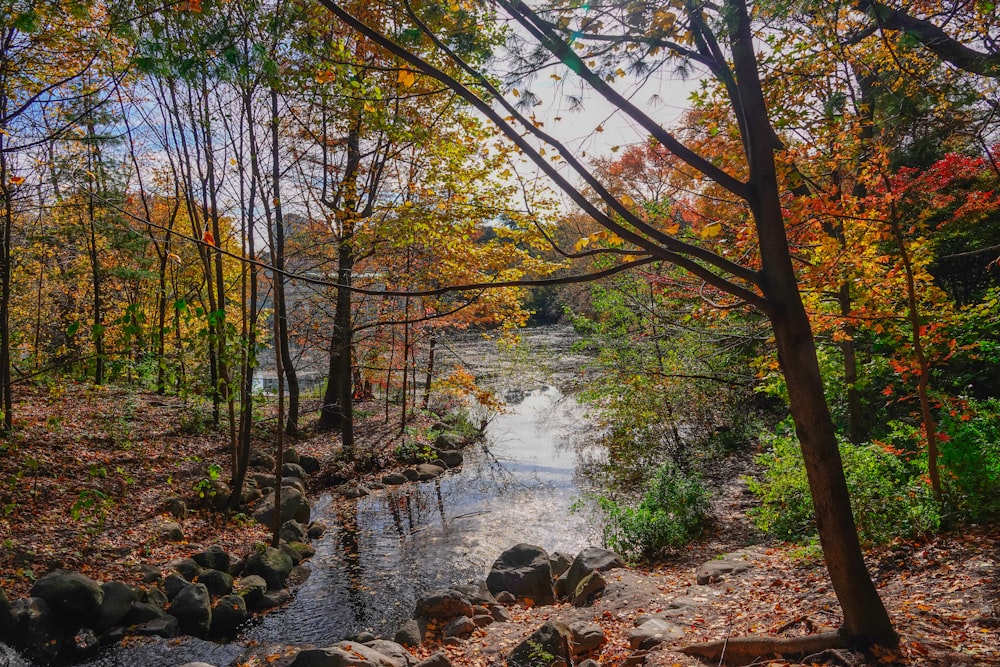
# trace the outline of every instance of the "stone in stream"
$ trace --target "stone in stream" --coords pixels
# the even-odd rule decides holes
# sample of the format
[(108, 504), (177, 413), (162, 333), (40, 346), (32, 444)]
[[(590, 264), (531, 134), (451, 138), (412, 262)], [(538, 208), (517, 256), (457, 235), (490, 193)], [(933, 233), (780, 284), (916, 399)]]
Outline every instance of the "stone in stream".
[(226, 638), (235, 636), (238, 628), (251, 617), (244, 598), (236, 594), (230, 594), (221, 598), (212, 609), (211, 632), (212, 636)]
[(366, 488), (362, 486), (350, 486), (340, 491), (341, 495), (345, 498), (351, 499), (363, 497), (369, 495), (370, 491)]
[(395, 473), (390, 473), (382, 477), (382, 483), (388, 486), (395, 486), (405, 484), (408, 480), (403, 474), (393, 472)]
[(282, 524), (279, 531), (279, 535), (280, 539), (289, 542), (303, 542), (306, 540), (308, 533), (307, 527), (301, 523), (292, 519)]
[(435, 449), (435, 456), (444, 463), (445, 463), (448, 468), (454, 468), (462, 465), (464, 458), (462, 453), (454, 450), (440, 449)]
[(55, 570), (38, 579), (30, 590), (30, 595), (44, 600), (53, 613), (81, 624), (97, 611), (103, 600), (104, 592), (98, 583), (80, 573), (61, 570)]
[(132, 627), (129, 632), (134, 635), (139, 636), (152, 636), (164, 638), (172, 638), (181, 635), (178, 619), (172, 616), (166, 615), (165, 616), (152, 619), (144, 623)]
[(565, 624), (555, 621), (548, 621), (515, 647), (507, 657), (507, 667), (552, 667), (556, 665), (562, 665), (566, 667), (572, 665), (570, 646), (572, 635), (569, 629)]
[[(295, 487), (284, 487), (282, 490), (280, 508), (280, 517), (282, 522), (294, 519), (302, 523), (308, 523), (310, 516), (310, 505), (303, 492)], [(273, 526), (274, 502), (274, 495), (271, 494), (261, 501), (254, 513), (254, 518), (260, 523), (266, 526)]]
[(167, 615), (163, 608), (154, 604), (146, 602), (133, 602), (128, 611), (120, 621), (123, 626), (127, 627), (144, 624), (151, 620), (163, 617)]
[(14, 630), (10, 637), (17, 646), (46, 662), (52, 660), (58, 652), (61, 638), (58, 621), (55, 614), (43, 598), (37, 597), (29, 597), (16, 600), (11, 604), (11, 612), (14, 622)]
[(403, 646), (418, 646), (422, 644), (427, 630), (427, 619), (418, 618), (408, 620), (402, 624), (395, 634), (394, 641)]
[(4, 637), (14, 628), (14, 618), (11, 610), (11, 606), (4, 590), (0, 587), (0, 637)]
[(529, 599), (535, 604), (552, 604), (555, 600), (553, 590), (551, 568), (548, 554), (542, 547), (521, 543), (503, 552), (494, 563), (486, 580), (488, 589), (495, 595), (503, 591), (507, 591), (518, 599)]
[(419, 481), (427, 481), (440, 476), (445, 472), (445, 468), (440, 467), (429, 463), (423, 463), (416, 466), (417, 477)]
[(438, 435), (434, 443), (434, 447), (438, 450), (459, 450), (467, 446), (468, 442), (466, 438), (460, 434), (453, 432), (443, 432)]

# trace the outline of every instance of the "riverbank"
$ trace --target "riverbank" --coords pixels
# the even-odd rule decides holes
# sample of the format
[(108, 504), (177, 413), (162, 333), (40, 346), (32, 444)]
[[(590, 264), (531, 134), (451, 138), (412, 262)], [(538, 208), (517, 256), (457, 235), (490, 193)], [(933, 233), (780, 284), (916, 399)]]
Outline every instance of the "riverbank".
[[(0, 561), (0, 585), (12, 599), (26, 594), (33, 580), (56, 567), (81, 571), (94, 578), (139, 583), (142, 563), (165, 563), (216, 543), (241, 558), (267, 539), (267, 530), (253, 521), (195, 509), (181, 521), (185, 539), (176, 543), (163, 538), (162, 522), (177, 520), (166, 512), (165, 500), (176, 495), (192, 496), (212, 465), (226, 466), (225, 437), (203, 430), (197, 413), (181, 401), (157, 396), (71, 386), (58, 393), (34, 391), (19, 408), (20, 430), (0, 459), (4, 514), (0, 522), (4, 537)], [(547, 620), (586, 621), (599, 625), (607, 641), (591, 656), (604, 665), (694, 666), (701, 663), (674, 650), (682, 644), (749, 634), (795, 635), (837, 625), (837, 606), (815, 551), (787, 545), (754, 545), (750, 570), (698, 586), (697, 569), (717, 556), (749, 547), (753, 536), (738, 522), (745, 495), (736, 484), (716, 504), (716, 528), (668, 560), (610, 574), (605, 594), (590, 607), (514, 605), (508, 608), (513, 622), (492, 624), (449, 646), (432, 641), (412, 650), (417, 659), (443, 649), (456, 667), (482, 667), (501, 664), (512, 647)], [(868, 656), (839, 652), (816, 657), (805, 663), (928, 665), (1000, 665), (997, 572), (1000, 541), (986, 529), (921, 541), (901, 542), (869, 554), (870, 565), (904, 642), (897, 652)], [(397, 423), (384, 424), (380, 411), (359, 422), (360, 451), (370, 454), (372, 480), (383, 474), (377, 469), (399, 441)], [(672, 611), (682, 636), (647, 653), (632, 648), (628, 638), (638, 616)], [(339, 444), (335, 436), (324, 433), (295, 442), (296, 450), (321, 460), (324, 472), (314, 478), (316, 487), (340, 480), (334, 463)], [(217, 659), (213, 664), (263, 665), (285, 652), (276, 647), (260, 646), (257, 653), (238, 662)], [(773, 659), (775, 665), (799, 664)]]

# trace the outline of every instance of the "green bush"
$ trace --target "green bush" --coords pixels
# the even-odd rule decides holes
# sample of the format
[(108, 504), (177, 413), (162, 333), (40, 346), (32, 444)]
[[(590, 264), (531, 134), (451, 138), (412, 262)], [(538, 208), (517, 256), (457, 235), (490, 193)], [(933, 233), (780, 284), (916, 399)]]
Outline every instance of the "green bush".
[(971, 402), (962, 410), (949, 411), (940, 420), (939, 431), (944, 434), (939, 445), (941, 474), (947, 502), (954, 507), (959, 519), (974, 521), (996, 521), (1000, 513), (1000, 400), (992, 399), (982, 402)]
[[(897, 536), (915, 536), (935, 531), (940, 527), (941, 513), (925, 480), (926, 469), (924, 462), (918, 459), (908, 461), (876, 444), (856, 446), (842, 441), (840, 448), (855, 519), (862, 541), (871, 544), (885, 542)], [(761, 505), (750, 512), (757, 527), (782, 539), (803, 540), (815, 535), (816, 531), (811, 495), (797, 438), (792, 434), (790, 425), (784, 423), (777, 433), (766, 439), (771, 449), (756, 459), (763, 468), (761, 479), (748, 479), (751, 491), (761, 500)], [(909, 433), (897, 429), (896, 434), (902, 439), (909, 439)]]
[(598, 497), (598, 503), (605, 516), (604, 538), (606, 545), (630, 560), (651, 556), (664, 549), (680, 547), (698, 534), (705, 523), (708, 511), (708, 494), (696, 476), (685, 474), (670, 462), (658, 467), (646, 487), (645, 493), (637, 506), (624, 505), (607, 497)]

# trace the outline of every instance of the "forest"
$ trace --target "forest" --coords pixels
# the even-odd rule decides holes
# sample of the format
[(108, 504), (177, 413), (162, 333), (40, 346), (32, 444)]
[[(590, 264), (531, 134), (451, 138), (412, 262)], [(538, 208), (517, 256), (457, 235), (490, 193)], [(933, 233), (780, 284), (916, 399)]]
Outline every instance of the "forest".
[[(281, 546), (288, 465), (302, 453), (317, 466), (312, 490), (346, 488), (410, 464), (444, 463), (440, 440), (453, 428), (472, 441), (509, 407), (503, 393), (443, 354), (462, 335), (490, 339), (509, 352), (534, 327), (570, 326), (584, 361), (576, 400), (586, 406), (601, 453), (580, 468), (593, 490), (577, 500), (598, 521), (603, 546), (646, 568), (709, 548), (708, 535), (732, 549), (763, 543), (822, 571), (837, 618), (802, 637), (701, 636), (690, 652), (716, 664), (777, 654), (844, 664), (1000, 664), (1000, 656), (981, 647), (1000, 627), (995, 567), (981, 579), (965, 640), (916, 641), (874, 560), (947, 543), (987, 560), (1000, 512), (1000, 18), (993, 1), (567, 0), (175, 0), (0, 0), (0, 533), (0, 640), (11, 642), (28, 617), (12, 604), (54, 568), (134, 577), (139, 564), (187, 556), (187, 544)], [(746, 488), (737, 537), (725, 532), (718, 501), (734, 483)], [(80, 661), (82, 653), (30, 646), (38, 663)], [(165, 540), (160, 528), (169, 513), (186, 521), (184, 540)], [(266, 485), (274, 489), (267, 521), (249, 519)], [(610, 652), (601, 664), (633, 664)], [(769, 608), (771, 626), (788, 618)]]

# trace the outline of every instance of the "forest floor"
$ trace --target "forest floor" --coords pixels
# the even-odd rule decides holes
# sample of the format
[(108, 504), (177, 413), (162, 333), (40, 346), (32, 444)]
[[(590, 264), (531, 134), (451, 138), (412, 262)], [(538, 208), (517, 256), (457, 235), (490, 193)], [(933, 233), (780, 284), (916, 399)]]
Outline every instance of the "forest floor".
[[(19, 389), (15, 413), (16, 433), (0, 443), (0, 584), (10, 599), (26, 595), (34, 579), (57, 567), (81, 571), (96, 579), (140, 583), (139, 564), (162, 564), (215, 543), (242, 557), (267, 538), (267, 530), (249, 519), (195, 509), (182, 522), (186, 541), (170, 542), (160, 535), (162, 523), (175, 520), (166, 513), (164, 501), (175, 495), (195, 501), (197, 484), (208, 476), (212, 464), (228, 469), (227, 437), (211, 430), (210, 415), (199, 404), (153, 394), (69, 384), (47, 389)], [(705, 665), (673, 649), (680, 645), (747, 635), (791, 636), (838, 626), (837, 604), (816, 549), (778, 543), (753, 546), (752, 569), (710, 586), (695, 586), (695, 570), (705, 561), (748, 547), (754, 540), (741, 514), (748, 499), (738, 483), (717, 497), (715, 527), (679, 553), (662, 561), (608, 573), (608, 590), (593, 606), (579, 609), (564, 605), (511, 609), (515, 623), (487, 626), (462, 645), (444, 647), (456, 667), (476, 667), (501, 664), (508, 650), (547, 619), (590, 620), (602, 626), (609, 640), (596, 658), (605, 666), (633, 665), (627, 635), (637, 614), (668, 609), (678, 597), (698, 602), (676, 619), (686, 633), (679, 643), (649, 652), (644, 663), (652, 667)], [(867, 553), (869, 567), (902, 640), (898, 649), (866, 655), (843, 651), (822, 653), (801, 663), (760, 659), (760, 665), (837, 664), (845, 665), (1000, 666), (1000, 536), (994, 528), (973, 528), (917, 541), (900, 541)], [(375, 453), (374, 460), (386, 461), (398, 440), (398, 428), (384, 423), (380, 413), (358, 421), (359, 451)], [(295, 441), (297, 451), (317, 456), (327, 469), (340, 446), (335, 435), (317, 434)], [(421, 656), (442, 648), (432, 644), (419, 648)]]

